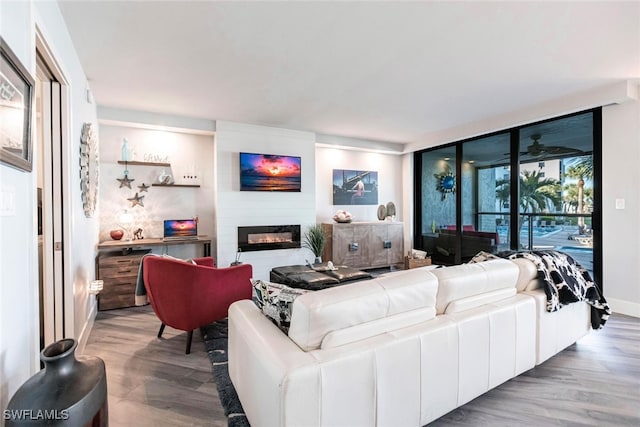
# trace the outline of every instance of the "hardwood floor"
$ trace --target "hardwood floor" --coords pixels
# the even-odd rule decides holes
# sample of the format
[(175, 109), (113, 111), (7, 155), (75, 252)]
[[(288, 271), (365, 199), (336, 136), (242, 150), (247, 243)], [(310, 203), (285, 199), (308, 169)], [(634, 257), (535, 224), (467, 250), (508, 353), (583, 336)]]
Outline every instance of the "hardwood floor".
[(540, 365), (505, 383), (435, 421), (431, 426), (640, 426), (640, 319), (621, 315), (613, 315), (602, 330), (593, 332)]
[[(613, 315), (602, 331), (593, 331), (574, 345), (542, 364), (435, 421), (429, 426), (625, 426), (640, 425), (640, 319), (621, 315)], [(159, 323), (150, 306), (99, 312), (84, 354), (101, 357), (106, 363), (108, 381), (110, 426), (227, 426), (212, 377), (209, 360), (200, 333), (195, 331), (191, 355), (185, 355), (186, 333), (166, 327), (162, 340), (156, 338)]]
[(156, 337), (160, 324), (150, 306), (145, 306), (99, 312), (83, 354), (103, 358), (107, 370), (109, 417), (110, 427), (127, 426), (145, 427), (186, 426), (227, 426), (227, 422), (220, 404), (215, 384), (212, 378), (210, 362), (199, 331), (194, 332), (191, 354), (185, 355), (186, 333), (166, 326), (162, 340)]

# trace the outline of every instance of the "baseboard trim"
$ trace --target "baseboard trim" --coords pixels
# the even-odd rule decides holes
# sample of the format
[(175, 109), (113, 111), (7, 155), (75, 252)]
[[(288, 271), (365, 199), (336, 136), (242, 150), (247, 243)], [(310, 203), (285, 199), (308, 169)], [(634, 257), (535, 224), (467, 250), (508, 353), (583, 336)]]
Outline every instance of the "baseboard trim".
[(91, 331), (93, 327), (95, 318), (97, 314), (97, 302), (95, 301), (93, 303), (87, 319), (86, 320), (81, 333), (78, 338), (78, 343), (76, 353), (81, 355), (83, 354)]
[(630, 316), (640, 318), (640, 303), (636, 303), (618, 299), (607, 297), (607, 301), (613, 312), (616, 313)]

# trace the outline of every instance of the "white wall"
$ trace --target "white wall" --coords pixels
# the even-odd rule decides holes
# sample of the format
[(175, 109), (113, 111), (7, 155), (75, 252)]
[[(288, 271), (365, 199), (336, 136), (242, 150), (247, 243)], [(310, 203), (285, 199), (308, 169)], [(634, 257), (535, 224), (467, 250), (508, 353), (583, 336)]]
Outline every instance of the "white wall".
[[(216, 257), (219, 267), (228, 265), (235, 260), (237, 245), (237, 226), (276, 225), (300, 224), (302, 230), (316, 222), (315, 178), (316, 174), (315, 149), (315, 137), (314, 133), (220, 121), (216, 121), (215, 153), (216, 161), (217, 253)], [(265, 154), (300, 156), (302, 173), (301, 192), (254, 192), (240, 191), (239, 174), (239, 152), (251, 152)], [(248, 252), (241, 254), (241, 262), (252, 264), (255, 278), (268, 279), (271, 268), (283, 265), (304, 264), (306, 259), (312, 260), (313, 255), (306, 248)]]
[[(69, 296), (66, 317), (66, 334), (84, 341), (96, 302), (86, 292), (87, 281), (94, 278), (94, 246), (97, 240), (97, 218), (85, 219), (80, 192), (78, 155), (83, 121), (96, 123), (95, 107), (83, 101), (86, 79), (66, 29), (64, 21), (55, 2), (0, 2), (0, 33), (30, 73), (35, 76), (35, 30), (37, 26), (60, 66), (69, 84), (69, 100), (71, 107), (67, 124), (69, 132), (63, 144), (63, 162), (66, 167), (63, 173), (63, 190), (65, 194), (64, 225), (67, 233), (64, 238), (67, 273), (65, 277)], [(4, 409), (9, 399), (20, 385), (39, 369), (37, 268), (36, 174), (17, 171), (4, 165), (0, 165), (0, 188), (3, 193), (11, 194), (15, 202), (15, 208), (0, 215), (0, 408)], [(39, 153), (34, 153), (34, 164)]]
[[(316, 217), (318, 222), (333, 222), (332, 218), (337, 210), (345, 210), (351, 213), (355, 221), (377, 221), (377, 210), (379, 204), (386, 204), (391, 201), (396, 205), (396, 218), (399, 222), (404, 220), (406, 212), (404, 212), (402, 178), (403, 174), (402, 155), (386, 154), (346, 149), (317, 147), (316, 152), (316, 200), (317, 210)], [(378, 171), (379, 188), (378, 193), (378, 205), (333, 205), (333, 169), (362, 170)]]
[[(199, 218), (198, 229), (199, 234), (213, 236), (215, 232), (214, 225), (214, 140), (212, 136), (187, 133), (145, 129), (128, 126), (101, 125), (100, 130), (100, 241), (110, 241), (109, 230), (119, 228), (117, 214), (125, 209), (135, 217), (131, 228), (143, 228), (143, 237), (163, 237), (163, 219), (188, 219), (196, 216)], [(167, 156), (172, 167), (127, 165), (129, 178), (136, 180), (131, 183), (131, 188), (121, 187), (117, 179), (123, 177), (125, 166), (116, 163), (121, 159), (121, 147), (123, 138), (127, 138), (130, 151), (136, 150), (137, 160), (142, 161), (145, 153)], [(199, 187), (153, 187), (152, 183), (158, 183), (158, 177), (164, 171), (172, 174), (176, 184), (188, 184), (193, 183), (184, 176), (196, 171)], [(201, 245), (168, 246), (168, 253), (175, 257), (188, 258), (202, 255)], [(145, 198), (141, 200), (144, 206), (134, 206), (126, 198), (132, 198), (137, 193)], [(143, 193), (138, 186), (144, 183), (150, 187)], [(153, 252), (161, 252), (163, 248), (156, 248)]]
[[(34, 371), (37, 358), (37, 289), (36, 271), (37, 267), (35, 225), (33, 220), (35, 189), (35, 174), (21, 172), (0, 163), (0, 190), (5, 201), (10, 196), (14, 202), (14, 206), (5, 206), (0, 218), (0, 408), (4, 409), (10, 397), (21, 383), (25, 381)], [(32, 27), (31, 6), (27, 3), (8, 3), (2, 2), (0, 6), (0, 27), (1, 35), (28, 70), (34, 75), (35, 63), (32, 53), (33, 47), (28, 29)]]
[[(617, 312), (640, 317), (640, 247), (640, 190), (638, 186), (640, 179), (640, 101), (635, 101), (603, 108), (603, 277), (604, 293), (613, 310)], [(616, 199), (625, 199), (625, 210), (619, 210), (615, 208)]]
[(401, 183), (403, 191), (402, 216), (404, 223), (405, 252), (415, 247), (413, 232), (414, 212), (414, 190), (415, 186), (414, 182), (413, 165), (413, 153), (409, 153), (402, 156), (402, 179)]

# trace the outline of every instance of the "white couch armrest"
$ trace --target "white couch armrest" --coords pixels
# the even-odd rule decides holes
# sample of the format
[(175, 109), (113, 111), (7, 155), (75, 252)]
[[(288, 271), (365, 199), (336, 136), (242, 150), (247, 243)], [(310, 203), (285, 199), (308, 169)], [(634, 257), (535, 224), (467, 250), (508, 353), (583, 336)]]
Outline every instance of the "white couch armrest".
[[(228, 356), (229, 374), (251, 425), (255, 427), (268, 426), (295, 425), (299, 423), (306, 425), (316, 425), (320, 419), (315, 420), (319, 411), (319, 377), (317, 363), (314, 357), (303, 351), (266, 317), (262, 313), (252, 301), (244, 300), (233, 303), (229, 310), (229, 343)], [(304, 390), (299, 388), (304, 385)]]
[(535, 299), (536, 305), (537, 338), (536, 341), (536, 364), (539, 365), (554, 355), (571, 345), (590, 332), (590, 306), (585, 302), (577, 302), (563, 306), (560, 310), (553, 312), (548, 312), (546, 309), (547, 302), (546, 295), (543, 289), (524, 291), (524, 294), (530, 295)]

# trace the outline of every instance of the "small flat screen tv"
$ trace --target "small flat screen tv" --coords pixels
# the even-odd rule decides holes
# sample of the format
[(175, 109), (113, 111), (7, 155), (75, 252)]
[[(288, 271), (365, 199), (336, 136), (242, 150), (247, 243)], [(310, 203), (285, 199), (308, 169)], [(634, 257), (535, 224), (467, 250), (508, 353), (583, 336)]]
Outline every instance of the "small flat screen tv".
[(242, 153), (239, 154), (240, 160), (240, 187), (241, 191), (301, 192), (301, 158), (294, 156), (274, 155), (268, 154)]

